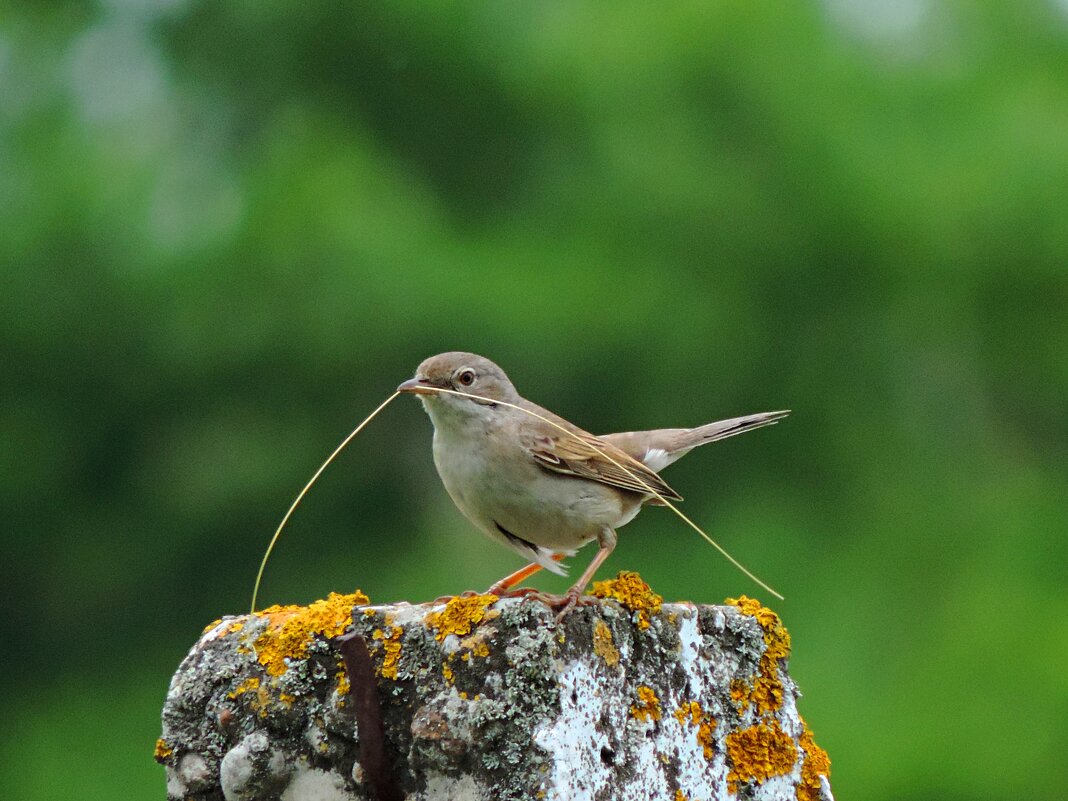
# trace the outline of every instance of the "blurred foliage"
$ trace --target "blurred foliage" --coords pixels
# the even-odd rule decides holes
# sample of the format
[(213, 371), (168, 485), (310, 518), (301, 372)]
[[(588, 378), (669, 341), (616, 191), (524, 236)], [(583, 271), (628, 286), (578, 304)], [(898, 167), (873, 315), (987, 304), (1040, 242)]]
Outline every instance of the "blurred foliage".
[[(679, 425), (784, 406), (796, 411), (785, 424), (699, 452), (669, 471), (691, 514), (788, 598), (777, 606), (794, 635), (793, 674), (807, 693), (800, 708), (834, 761), (834, 785), (841, 799), (1056, 799), (1068, 784), (1068, 574), (1068, 323), (1068, 6), (1062, 1), (824, 0), (820, 3), (201, 3), (188, 0), (111, 0), (103, 4), (31, 3), (0, 13), (0, 328), (5, 687), (0, 786), (19, 800), (162, 797), (163, 773), (150, 759), (167, 679), (206, 622), (245, 609), (262, 549), (293, 495), (339, 439), (430, 353), (469, 348), (501, 362), (523, 393), (595, 431)], [(419, 599), (486, 585), (517, 564), (505, 550), (489, 548), (452, 507), (431, 468), (429, 423), (409, 398), (380, 417), (325, 476), (295, 517), (266, 575), (265, 601), (303, 602), (358, 585), (376, 600)], [(756, 589), (678, 522), (654, 509), (626, 528), (605, 572), (637, 568), (664, 596), (713, 602)]]

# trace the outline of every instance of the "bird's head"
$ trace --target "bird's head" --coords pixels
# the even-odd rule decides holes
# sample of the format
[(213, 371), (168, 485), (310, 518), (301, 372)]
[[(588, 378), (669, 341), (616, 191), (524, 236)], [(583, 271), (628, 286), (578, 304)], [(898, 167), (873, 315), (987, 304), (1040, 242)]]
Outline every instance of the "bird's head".
[[(493, 401), (517, 402), (519, 397), (514, 387), (503, 370), (487, 358), (468, 352), (446, 352), (426, 359), (419, 366), (414, 377), (398, 386), (397, 391), (418, 395), (433, 420), (440, 414), (450, 414), (464, 416), (483, 416), (496, 407)], [(479, 399), (450, 394), (442, 389), (479, 396)]]

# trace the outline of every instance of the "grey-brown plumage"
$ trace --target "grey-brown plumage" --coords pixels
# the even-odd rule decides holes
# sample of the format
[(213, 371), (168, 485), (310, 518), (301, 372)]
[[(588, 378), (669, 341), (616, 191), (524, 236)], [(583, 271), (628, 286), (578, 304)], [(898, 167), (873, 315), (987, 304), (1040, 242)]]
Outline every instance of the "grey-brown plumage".
[(608, 434), (600, 435), (601, 439), (608, 442), (655, 471), (662, 470), (698, 446), (718, 441), (749, 431), (774, 424), (788, 415), (788, 410), (760, 413), (718, 421), (690, 429), (680, 428)]
[(500, 581), (491, 590), (500, 595), (539, 567), (563, 573), (559, 559), (595, 539), (601, 549), (567, 595), (569, 609), (616, 543), (615, 529), (630, 521), (645, 503), (682, 500), (657, 472), (698, 446), (772, 424), (789, 414), (785, 410), (729, 419), (690, 429), (666, 429), (595, 436), (520, 396), (502, 369), (488, 359), (471, 353), (448, 352), (423, 361), (414, 378), (401, 384), (398, 390), (418, 395), (434, 425), (434, 461), (445, 487), (461, 512), (487, 535), (531, 560), (534, 564)]

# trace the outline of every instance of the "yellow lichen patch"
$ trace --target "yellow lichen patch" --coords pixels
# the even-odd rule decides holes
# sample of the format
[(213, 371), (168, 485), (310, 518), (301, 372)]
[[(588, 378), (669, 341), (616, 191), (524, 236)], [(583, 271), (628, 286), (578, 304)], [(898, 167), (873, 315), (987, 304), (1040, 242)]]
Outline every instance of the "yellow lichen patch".
[(647, 686), (640, 686), (637, 690), (638, 702), (630, 707), (630, 712), (631, 716), (640, 721), (656, 721), (660, 719), (661, 715), (660, 701), (653, 689)]
[(335, 693), (340, 696), (347, 696), (350, 691), (350, 682), (347, 673), (343, 670), (336, 675), (337, 683), (335, 689)]
[(292, 705), (296, 699), (293, 695), (285, 693), (280, 693), (278, 701), (282, 704), (288, 707)]
[(643, 581), (638, 573), (629, 571), (620, 571), (614, 579), (595, 582), (591, 591), (593, 597), (614, 599), (628, 609), (636, 613), (637, 628), (644, 630), (650, 626), (650, 616), (660, 613), (663, 598), (652, 591), (650, 587)]
[(685, 795), (681, 789), (677, 789), (674, 797), (674, 801), (690, 801), (690, 799)]
[(799, 801), (817, 801), (821, 797), (819, 775), (830, 776), (830, 762), (828, 754), (821, 748), (815, 744), (812, 733), (805, 723), (803, 732), (799, 740), (804, 756), (801, 774), (801, 782), (796, 789), (796, 796)]
[(696, 728), (696, 740), (702, 748), (705, 758), (711, 760), (714, 755), (714, 733), (718, 723), (714, 717), (703, 711), (699, 703), (694, 701), (683, 704), (675, 711), (674, 715), (681, 725), (689, 724)]
[[(223, 633), (226, 634), (232, 634), (241, 630), (245, 624), (245, 620), (239, 619), (230, 624)], [(207, 625), (201, 634), (206, 634), (222, 623), (222, 619), (220, 618)]]
[(460, 641), (460, 649), (467, 649), (461, 653), (460, 658), (466, 662), (475, 657), (482, 658), (489, 656), (490, 650), (485, 636), (486, 630), (480, 630)]
[(158, 738), (155, 744), (154, 755), (154, 759), (161, 764), (170, 757), (172, 756), (173, 750), (167, 742), (162, 738)]
[(744, 614), (754, 617), (762, 628), (765, 651), (760, 660), (759, 675), (754, 678), (751, 685), (739, 680), (732, 682), (731, 692), (733, 700), (741, 712), (750, 702), (755, 705), (758, 715), (764, 715), (775, 711), (782, 706), (783, 689), (778, 673), (778, 660), (788, 657), (790, 650), (790, 636), (778, 615), (755, 600), (742, 595), (739, 599), (728, 598), (726, 602), (739, 608)]
[(777, 721), (772, 721), (770, 725), (764, 722), (745, 729), (728, 733), (726, 740), (728, 758), (731, 768), (727, 778), (730, 791), (736, 793), (739, 782), (753, 780), (760, 783), (772, 777), (787, 774), (792, 770), (797, 758), (797, 749), (791, 737), (782, 730)]
[(427, 624), (434, 629), (436, 639), (441, 641), (451, 634), (462, 636), (470, 634), (474, 626), (487, 617), (487, 607), (499, 600), (496, 595), (487, 594), (464, 597), (458, 596), (448, 601), (443, 610), (429, 613), (426, 618)]
[(726, 603), (736, 606), (742, 613), (756, 618), (764, 633), (763, 638), (766, 645), (765, 655), (770, 659), (786, 658), (790, 651), (790, 636), (777, 614), (765, 607), (756, 600), (743, 595), (739, 599), (727, 598)]
[(682, 726), (688, 722), (693, 725), (698, 725), (701, 719), (702, 711), (700, 704), (695, 701), (682, 704), (674, 713), (674, 716)]
[(617, 666), (620, 660), (620, 654), (614, 643), (611, 630), (603, 620), (597, 619), (594, 626), (593, 641), (593, 647), (594, 653), (602, 658), (608, 666), (613, 667)]
[(403, 632), (403, 628), (390, 626), (388, 634), (381, 629), (375, 629), (372, 634), (373, 639), (382, 642), (384, 655), (380, 671), (381, 676), (394, 680), (398, 678), (399, 663), (402, 649), (401, 639)]
[(351, 622), (353, 607), (365, 605), (370, 602), (366, 595), (358, 590), (352, 594), (346, 595), (331, 593), (327, 599), (317, 601), (308, 606), (272, 606), (256, 614), (269, 620), (268, 626), (254, 642), (258, 660), (272, 677), (286, 673), (286, 660), (303, 658), (315, 636), (335, 637), (344, 632)]
[(760, 716), (774, 712), (782, 706), (783, 688), (779, 678), (777, 668), (772, 664), (767, 666), (762, 658), (761, 665), (761, 675), (756, 678), (750, 698)]
[(248, 678), (232, 691), (227, 694), (229, 699), (234, 699), (238, 696), (250, 691), (258, 690), (260, 686), (260, 680), (257, 676)]
[(442, 673), (444, 678), (448, 683), (452, 684), (454, 681), (454, 673), (447, 661), (442, 664)]

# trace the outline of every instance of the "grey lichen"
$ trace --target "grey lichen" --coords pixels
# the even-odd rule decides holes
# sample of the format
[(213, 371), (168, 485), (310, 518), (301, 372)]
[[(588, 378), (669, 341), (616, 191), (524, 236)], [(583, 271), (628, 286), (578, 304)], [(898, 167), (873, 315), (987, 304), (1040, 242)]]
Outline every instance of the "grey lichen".
[(593, 600), (556, 624), (553, 611), (536, 599), (466, 598), (450, 604), (369, 606), (354, 596), (334, 596), (317, 606), (276, 608), (257, 615), (223, 619), (206, 632), (175, 673), (166, 701), (157, 757), (167, 768), (167, 797), (173, 801), (308, 801), (362, 801), (374, 797), (359, 758), (359, 726), (335, 636), (346, 630), (358, 632), (369, 643), (392, 778), (412, 801), (455, 799), (703, 799), (747, 798), (831, 801), (826, 755), (816, 746), (796, 711), (797, 689), (786, 673), (785, 653), (771, 625), (779, 620), (763, 607), (671, 605), (636, 611), (614, 600)]

